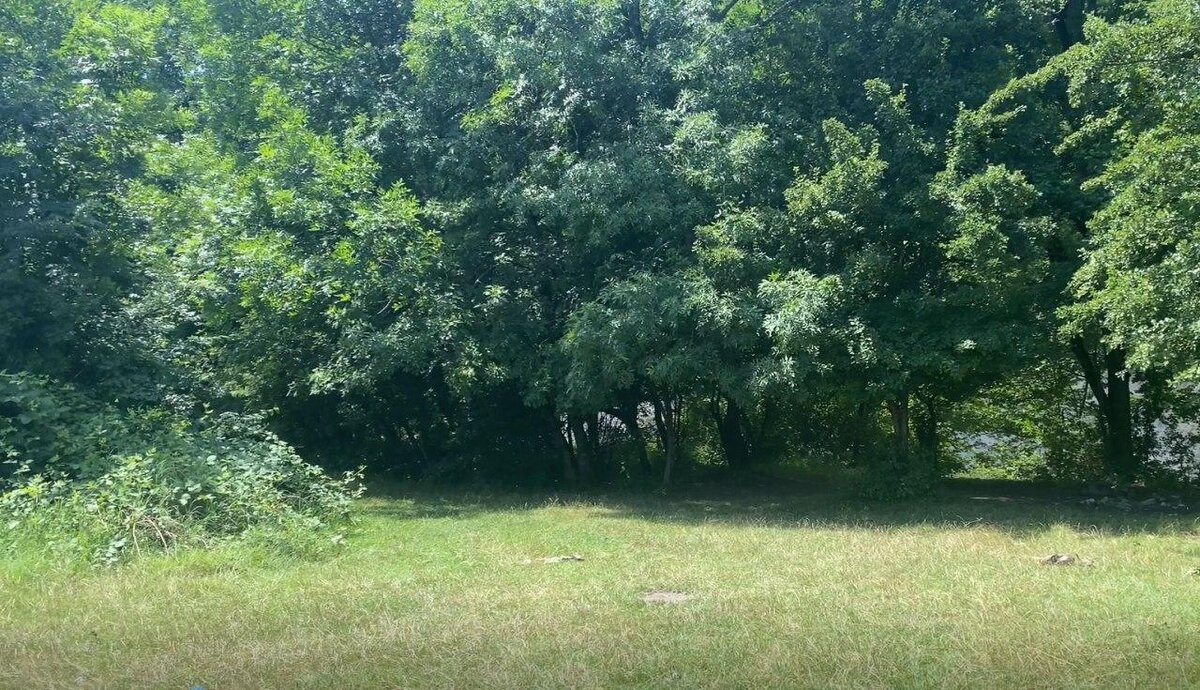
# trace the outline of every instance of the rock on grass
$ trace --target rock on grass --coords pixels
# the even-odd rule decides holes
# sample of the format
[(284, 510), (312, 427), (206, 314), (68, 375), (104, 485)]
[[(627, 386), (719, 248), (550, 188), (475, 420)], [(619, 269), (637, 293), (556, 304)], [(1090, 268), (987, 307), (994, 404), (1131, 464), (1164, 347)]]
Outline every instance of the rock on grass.
[(1052, 566), (1079, 566), (1090, 567), (1094, 565), (1093, 560), (1086, 558), (1081, 558), (1075, 554), (1065, 553), (1053, 553), (1038, 560), (1041, 565)]

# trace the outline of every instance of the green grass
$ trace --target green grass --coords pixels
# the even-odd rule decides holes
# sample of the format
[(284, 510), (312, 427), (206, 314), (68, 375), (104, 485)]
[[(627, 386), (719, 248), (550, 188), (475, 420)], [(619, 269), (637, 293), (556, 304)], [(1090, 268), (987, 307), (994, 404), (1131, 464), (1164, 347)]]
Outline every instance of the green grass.
[[(1083, 508), (1037, 496), (972, 497), (975, 486), (960, 487), (939, 503), (879, 506), (821, 493), (713, 491), (670, 497), (599, 497), (555, 500), (544, 496), (410, 493), (364, 501), (346, 547), (324, 561), (294, 560), (248, 546), (152, 557), (122, 567), (99, 571), (57, 570), (31, 556), (20, 556), (0, 565), (0, 686), (15, 688), (487, 688), (590, 687), (661, 688), (1200, 687), (1200, 578), (1188, 573), (1200, 564), (1200, 529), (1195, 516), (1140, 515)], [(1036, 558), (1058, 550), (1078, 553), (1095, 561), (1093, 568), (1039, 566)], [(638, 597), (652, 588), (687, 592), (695, 598), (679, 605), (647, 606)], [(523, 565), (523, 559), (582, 553), (584, 562)]]

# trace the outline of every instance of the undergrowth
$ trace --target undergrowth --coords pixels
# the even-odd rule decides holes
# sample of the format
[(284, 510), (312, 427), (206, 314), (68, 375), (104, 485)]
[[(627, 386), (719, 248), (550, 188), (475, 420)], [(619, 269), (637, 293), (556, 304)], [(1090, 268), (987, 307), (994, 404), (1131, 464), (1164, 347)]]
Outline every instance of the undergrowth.
[(361, 491), (361, 471), (333, 477), (299, 457), (292, 448), (265, 429), (259, 418), (235, 414), (204, 414), (195, 422), (161, 408), (121, 409), (92, 400), (69, 387), (26, 375), (0, 375), (0, 454), (12, 469), (0, 495), (0, 547), (12, 551), (34, 545), (61, 558), (111, 565), (143, 552), (208, 546), (232, 540), (264, 541), (285, 549), (305, 551), (340, 541), (338, 530), (348, 522), (350, 501)]

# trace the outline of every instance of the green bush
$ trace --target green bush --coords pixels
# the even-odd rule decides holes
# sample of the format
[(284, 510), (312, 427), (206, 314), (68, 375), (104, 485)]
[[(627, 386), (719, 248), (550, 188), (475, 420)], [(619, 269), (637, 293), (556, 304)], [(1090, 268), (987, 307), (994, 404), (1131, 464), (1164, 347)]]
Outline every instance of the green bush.
[(70, 388), (25, 375), (0, 375), (0, 452), (13, 470), (0, 497), (0, 516), (11, 544), (34, 541), (50, 548), (72, 552), (96, 562), (111, 563), (144, 551), (209, 545), (219, 541), (255, 536), (282, 541), (337, 541), (336, 527), (347, 519), (350, 501), (361, 489), (359, 471), (334, 479), (304, 460), (253, 417), (231, 414), (203, 415), (197, 423), (158, 408), (123, 411), (88, 399)]

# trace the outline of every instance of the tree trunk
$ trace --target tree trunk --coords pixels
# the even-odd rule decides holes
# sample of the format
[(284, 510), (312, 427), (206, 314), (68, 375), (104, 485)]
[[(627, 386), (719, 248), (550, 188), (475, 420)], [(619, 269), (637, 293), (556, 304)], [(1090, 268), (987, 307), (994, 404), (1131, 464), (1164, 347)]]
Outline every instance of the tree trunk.
[(776, 406), (772, 398), (767, 397), (762, 402), (762, 413), (758, 427), (750, 443), (750, 447), (754, 453), (761, 454), (766, 447), (766, 435), (770, 426), (774, 421), (774, 414)]
[(1119, 349), (1107, 350), (1102, 357), (1104, 368), (1102, 376), (1100, 365), (1082, 339), (1077, 337), (1072, 340), (1072, 350), (1083, 371), (1084, 378), (1097, 404), (1097, 422), (1102, 441), (1105, 470), (1119, 481), (1128, 481), (1137, 474), (1138, 464), (1134, 453), (1131, 396), (1130, 375), (1125, 366), (1124, 352)]
[(1132, 479), (1136, 473), (1137, 465), (1134, 453), (1130, 375), (1125, 365), (1124, 353), (1121, 349), (1108, 351), (1105, 355), (1107, 391), (1109, 406), (1106, 441), (1106, 456), (1109, 469), (1118, 478), (1124, 480)]
[(648, 477), (652, 472), (647, 452), (645, 438), (638, 419), (638, 406), (636, 402), (632, 402), (620, 406), (614, 409), (614, 414), (621, 422), (634, 440), (638, 456), (638, 462), (639, 470)]
[(680, 406), (678, 402), (670, 400), (660, 401), (654, 400), (656, 426), (658, 430), (664, 454), (664, 464), (662, 484), (663, 491), (668, 486), (675, 466), (679, 456), (679, 428)]
[(871, 408), (866, 402), (859, 402), (856, 407), (852, 422), (854, 426), (850, 431), (850, 458), (852, 463), (856, 464), (863, 459), (866, 448), (866, 441), (864, 431), (869, 428)]
[(727, 399), (722, 413), (718, 400), (715, 416), (718, 433), (724, 457), (728, 466), (733, 469), (741, 469), (749, 465), (750, 451), (742, 429), (743, 417), (737, 404), (733, 400)]
[(431, 463), (430, 458), (425, 448), (425, 446), (419, 434), (413, 430), (411, 426), (406, 422), (400, 422), (396, 428), (401, 431), (403, 435), (411, 446), (417, 449), (424, 465), (429, 466)]
[(897, 460), (902, 460), (907, 458), (909, 454), (909, 430), (910, 420), (909, 397), (907, 393), (888, 401), (887, 406), (892, 420), (892, 438), (894, 455)]
[(1084, 9), (1084, 0), (1066, 0), (1062, 7), (1053, 15), (1052, 22), (1060, 43), (1060, 47), (1064, 52), (1074, 45), (1083, 40)]
[(663, 410), (664, 404), (657, 399), (653, 399), (652, 404), (654, 415), (655, 428), (660, 448), (663, 452), (665, 457), (667, 447), (667, 441), (666, 424), (664, 419)]
[(578, 481), (574, 463), (574, 455), (568, 435), (564, 433), (562, 419), (552, 410), (549, 415), (549, 420), (552, 425), (552, 431), (558, 441), (563, 465), (563, 478), (566, 483), (573, 485)]
[(931, 465), (936, 464), (938, 458), (939, 446), (937, 398), (933, 395), (920, 397), (923, 408), (915, 429), (918, 447), (923, 455)]
[(579, 480), (585, 483), (590, 482), (592, 473), (593, 448), (585, 428), (584, 419), (576, 415), (570, 415), (568, 419), (568, 425), (571, 433), (577, 464)]
[(590, 452), (590, 471), (592, 480), (603, 480), (607, 475), (607, 457), (601, 442), (601, 418), (600, 413), (594, 413), (585, 418), (585, 430)]
[(670, 482), (672, 475), (678, 456), (678, 434), (673, 424), (669, 423), (667, 429), (667, 444), (662, 481), (662, 489), (665, 490)]
[(625, 7), (625, 13), (627, 22), (631, 35), (638, 44), (644, 44), (644, 32), (642, 19), (641, 0), (626, 0)]

